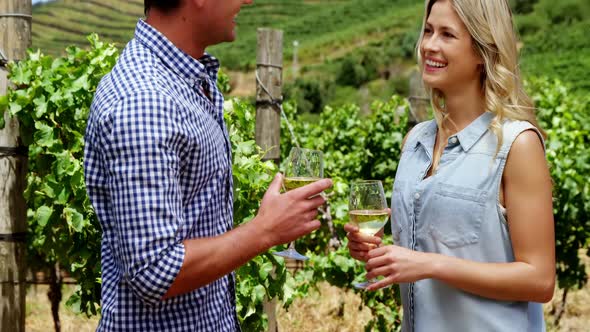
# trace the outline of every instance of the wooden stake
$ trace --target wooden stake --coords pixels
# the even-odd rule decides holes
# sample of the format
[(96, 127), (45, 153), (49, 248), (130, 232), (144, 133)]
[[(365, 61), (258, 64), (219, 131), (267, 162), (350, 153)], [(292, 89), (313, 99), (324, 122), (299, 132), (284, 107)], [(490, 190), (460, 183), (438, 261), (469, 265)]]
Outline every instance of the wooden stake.
[[(272, 160), (278, 165), (280, 161), (280, 110), (278, 106), (282, 101), (282, 76), (283, 54), (283, 31), (261, 28), (258, 31), (258, 41), (256, 77), (256, 101), (257, 105), (256, 120), (256, 129), (255, 136), (256, 142), (266, 153), (263, 160)], [(278, 332), (278, 327), (276, 315), (277, 299), (264, 300), (264, 311), (267, 315), (268, 319), (268, 332)]]
[(256, 121), (256, 132), (255, 134), (256, 142), (263, 150), (267, 152), (264, 158), (266, 160), (273, 160), (278, 163), (280, 156), (280, 110), (274, 102), (282, 102), (282, 76), (283, 54), (283, 31), (277, 30), (259, 28), (258, 33), (257, 70), (256, 71), (257, 78), (256, 99), (257, 104)]
[[(5, 116), (6, 124), (5, 129), (0, 129), (0, 147), (4, 148), (0, 153), (0, 327), (1, 331), (21, 332), (25, 331), (25, 299), (26, 295), (25, 280), (25, 253), (26, 243), (23, 238), (27, 229), (26, 218), (26, 204), (23, 197), (27, 167), (27, 156), (15, 149), (21, 145), (18, 122), (14, 119), (9, 119), (7, 111)], [(0, 0), (0, 49), (3, 55), (9, 60), (17, 60), (24, 59), (26, 55), (26, 50), (31, 44), (31, 24), (32, 4), (30, 0)], [(0, 60), (0, 95), (5, 95), (8, 86), (7, 77), (7, 71)], [(14, 151), (18, 155), (12, 155)]]

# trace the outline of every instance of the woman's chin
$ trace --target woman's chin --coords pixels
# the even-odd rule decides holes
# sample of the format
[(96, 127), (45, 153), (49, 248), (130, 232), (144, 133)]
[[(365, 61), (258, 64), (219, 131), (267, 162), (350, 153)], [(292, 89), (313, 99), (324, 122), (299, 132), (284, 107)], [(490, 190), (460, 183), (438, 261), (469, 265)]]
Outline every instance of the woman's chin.
[(423, 78), (423, 82), (425, 87), (431, 89), (439, 89), (441, 88), (441, 84), (440, 80), (427, 74), (426, 74), (421, 78)]

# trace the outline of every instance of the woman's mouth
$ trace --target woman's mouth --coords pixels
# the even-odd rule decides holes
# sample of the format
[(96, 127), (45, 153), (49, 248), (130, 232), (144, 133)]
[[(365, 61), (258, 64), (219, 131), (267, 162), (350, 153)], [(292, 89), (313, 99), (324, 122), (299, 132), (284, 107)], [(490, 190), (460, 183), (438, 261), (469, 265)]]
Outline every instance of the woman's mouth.
[(438, 60), (430, 59), (426, 59), (425, 62), (425, 70), (430, 72), (437, 71), (442, 70), (440, 69), (446, 68), (448, 64), (445, 62), (440, 61)]

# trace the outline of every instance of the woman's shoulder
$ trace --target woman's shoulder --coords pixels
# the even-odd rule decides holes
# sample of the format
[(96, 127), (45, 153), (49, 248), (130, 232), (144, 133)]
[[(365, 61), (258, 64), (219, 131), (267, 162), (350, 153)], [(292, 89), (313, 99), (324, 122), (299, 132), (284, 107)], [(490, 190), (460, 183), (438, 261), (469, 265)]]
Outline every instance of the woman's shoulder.
[(544, 139), (541, 131), (530, 122), (521, 120), (509, 120), (504, 121), (502, 127), (503, 141), (501, 150), (503, 150), (507, 155), (510, 150), (514, 149), (516, 144), (520, 148), (525, 148), (528, 146), (532, 147), (541, 144), (544, 148)]

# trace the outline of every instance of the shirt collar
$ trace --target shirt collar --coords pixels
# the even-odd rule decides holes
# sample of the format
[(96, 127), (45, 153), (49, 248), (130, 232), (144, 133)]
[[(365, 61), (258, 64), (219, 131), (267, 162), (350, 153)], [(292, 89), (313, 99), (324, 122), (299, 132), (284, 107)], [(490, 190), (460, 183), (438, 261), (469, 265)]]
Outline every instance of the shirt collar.
[(145, 22), (144, 20), (140, 19), (136, 27), (135, 34), (135, 38), (149, 49), (160, 58), (163, 63), (188, 83), (193, 85), (208, 78), (215, 82), (217, 81), (217, 76), (219, 68), (219, 61), (212, 56), (206, 53), (199, 59), (194, 58), (175, 46), (174, 44), (156, 29)]
[(464, 151), (469, 151), (474, 144), (486, 133), (493, 118), (494, 118), (494, 114), (489, 112), (485, 112), (465, 128), (455, 135), (456, 136)]
[[(469, 151), (473, 146), (487, 131), (491, 122), (494, 118), (494, 114), (487, 112), (485, 112), (473, 121), (466, 127), (458, 133), (448, 138), (452, 140), (455, 136), (464, 151)], [(420, 143), (426, 148), (431, 150), (434, 147), (436, 135), (438, 130), (436, 121), (433, 120), (426, 124), (425, 128), (416, 142), (416, 148)]]

